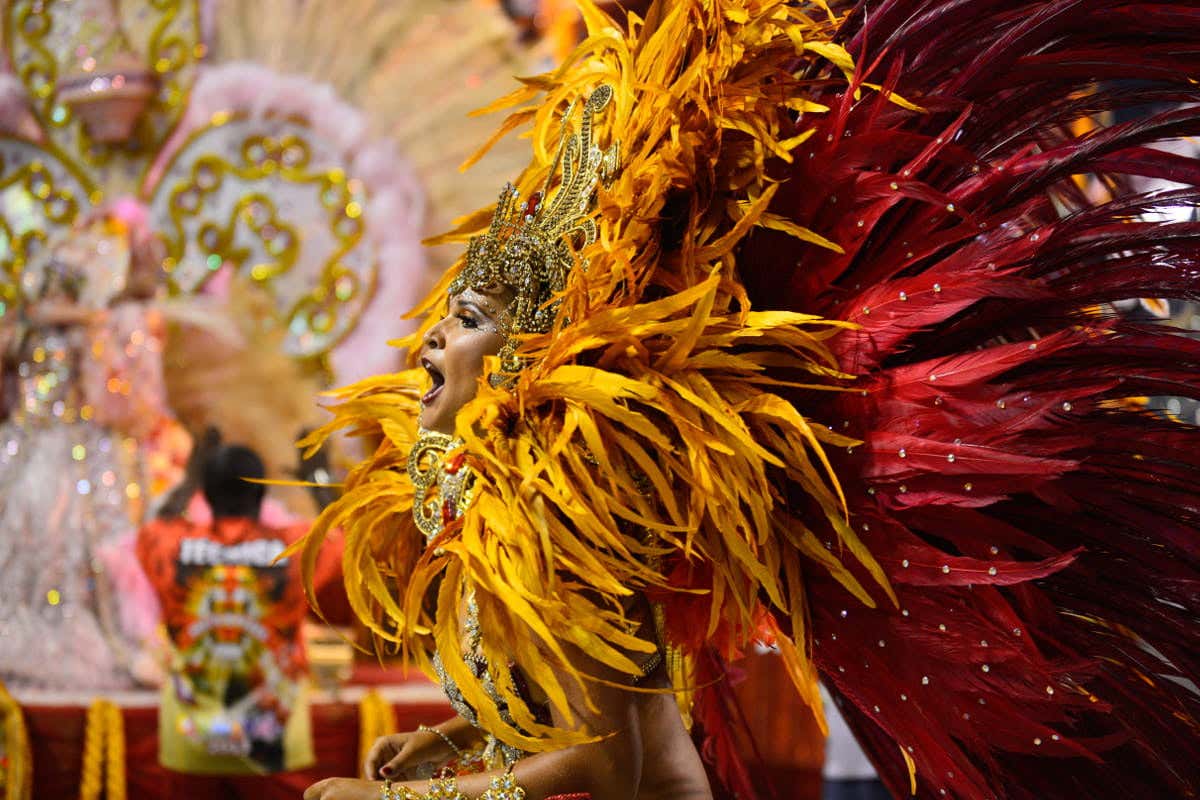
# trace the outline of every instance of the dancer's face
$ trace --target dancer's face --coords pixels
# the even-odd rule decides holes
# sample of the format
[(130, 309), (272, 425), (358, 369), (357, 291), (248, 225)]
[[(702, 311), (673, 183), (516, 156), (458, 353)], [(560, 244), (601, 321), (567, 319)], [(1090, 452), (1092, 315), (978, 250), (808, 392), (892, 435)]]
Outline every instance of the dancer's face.
[(430, 375), (432, 385), (421, 401), (420, 425), (427, 430), (453, 435), (457, 412), (476, 395), (485, 356), (498, 354), (506, 340), (506, 311), (512, 295), (506, 290), (485, 293), (469, 289), (450, 298), (447, 315), (429, 330), (421, 347), (420, 362)]

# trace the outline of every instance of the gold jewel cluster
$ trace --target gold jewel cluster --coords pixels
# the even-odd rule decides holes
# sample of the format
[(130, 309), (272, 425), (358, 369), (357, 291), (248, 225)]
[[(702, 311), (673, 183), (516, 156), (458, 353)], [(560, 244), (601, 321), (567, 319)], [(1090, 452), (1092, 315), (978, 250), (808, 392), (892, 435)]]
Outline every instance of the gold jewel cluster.
[[(431, 778), (428, 792), (422, 794), (404, 786), (393, 787), (390, 780), (384, 782), (381, 792), (381, 800), (469, 800), (457, 787), (456, 780), (453, 776)], [(517, 782), (510, 769), (503, 774), (491, 777), (489, 788), (480, 796), (480, 800), (524, 800), (527, 792)]]
[[(509, 307), (509, 337), (550, 331), (558, 311), (554, 296), (564, 289), (569, 271), (575, 266), (577, 250), (593, 243), (597, 237), (596, 224), (590, 215), (598, 183), (609, 184), (619, 167), (619, 143), (603, 151), (592, 142), (594, 115), (605, 108), (614, 94), (611, 86), (601, 85), (587, 98), (578, 132), (569, 132), (575, 106), (574, 102), (565, 112), (555, 160), (542, 188), (522, 202), (518, 192), (510, 183), (502, 191), (488, 232), (470, 240), (465, 265), (448, 290), (452, 296), (470, 288), (484, 293), (506, 287), (515, 295)], [(516, 372), (521, 365), (514, 355), (520, 341), (511, 337), (500, 355), (504, 371)], [(557, 174), (559, 181), (550, 193)]]
[(429, 790), (423, 794), (404, 786), (393, 787), (390, 780), (385, 780), (381, 793), (381, 800), (468, 800), (464, 794), (458, 790), (455, 779), (452, 775), (445, 777), (437, 777), (430, 779)]
[(462, 440), (433, 431), (422, 430), (419, 438), (410, 451), (407, 463), (407, 470), (414, 489), (413, 516), (417, 526), (428, 542), (438, 535), (444, 526), (456, 519), (471, 502), (475, 485), (473, 472), (465, 465), (465, 454), (460, 450), (447, 458), (447, 453), (461, 447)]

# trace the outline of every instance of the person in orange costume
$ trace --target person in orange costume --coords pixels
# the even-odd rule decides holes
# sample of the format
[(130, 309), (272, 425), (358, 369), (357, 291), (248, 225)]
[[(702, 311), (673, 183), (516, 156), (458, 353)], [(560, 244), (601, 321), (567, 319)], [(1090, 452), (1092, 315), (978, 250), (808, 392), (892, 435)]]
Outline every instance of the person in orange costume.
[[(164, 686), (160, 718), (160, 762), (172, 772), (213, 776), (209, 781), (188, 778), (188, 788), (212, 788), (212, 797), (280, 791), (293, 797), (312, 775), (296, 771), (312, 765), (314, 758), (308, 711), (305, 662), (300, 627), (307, 612), (297, 560), (278, 556), (307, 531), (308, 522), (275, 529), (258, 520), (265, 488), (252, 480), (264, 477), (264, 465), (253, 451), (241, 446), (220, 446), (208, 455), (202, 466), (203, 493), (213, 513), (212, 523), (201, 525), (179, 518), (154, 520), (139, 532), (137, 554), (162, 604), (164, 624), (170, 641), (169, 676)], [(324, 587), (337, 577), (339, 556), (335, 548), (319, 561), (316, 584)], [(268, 780), (241, 777), (291, 771)]]

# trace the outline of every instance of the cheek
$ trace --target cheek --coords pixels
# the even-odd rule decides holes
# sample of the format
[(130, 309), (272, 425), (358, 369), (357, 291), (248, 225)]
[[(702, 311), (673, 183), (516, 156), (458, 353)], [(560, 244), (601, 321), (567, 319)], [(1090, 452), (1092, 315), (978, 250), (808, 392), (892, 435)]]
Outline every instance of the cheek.
[(493, 332), (489, 334), (484, 355), (489, 356), (498, 355), (507, 341), (507, 337), (497, 332)]
[(505, 338), (497, 332), (479, 332), (472, 342), (472, 361), (478, 371), (482, 369), (483, 359), (487, 356), (497, 355), (505, 342)]
[(472, 386), (482, 374), (484, 360), (486, 356), (498, 354), (505, 341), (504, 337), (495, 333), (481, 333), (462, 338), (459, 343), (460, 347), (455, 348), (453, 368)]

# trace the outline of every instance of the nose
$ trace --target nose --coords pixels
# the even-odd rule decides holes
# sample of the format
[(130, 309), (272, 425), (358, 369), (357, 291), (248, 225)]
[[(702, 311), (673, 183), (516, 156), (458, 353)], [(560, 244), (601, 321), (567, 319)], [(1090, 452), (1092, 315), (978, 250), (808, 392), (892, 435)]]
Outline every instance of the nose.
[(428, 350), (433, 350), (444, 349), (445, 341), (443, 330), (443, 319), (430, 328), (425, 335), (423, 342), (423, 349)]

